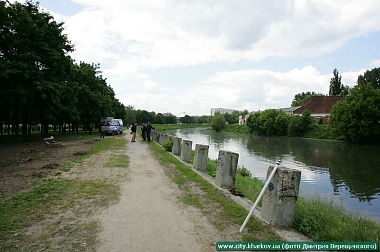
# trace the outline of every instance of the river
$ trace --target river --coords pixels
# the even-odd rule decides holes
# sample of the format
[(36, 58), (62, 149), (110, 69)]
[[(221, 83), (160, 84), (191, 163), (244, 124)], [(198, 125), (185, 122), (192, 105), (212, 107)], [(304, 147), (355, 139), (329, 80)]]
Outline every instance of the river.
[(306, 198), (318, 196), (329, 201), (333, 200), (338, 205), (357, 216), (365, 216), (380, 224), (380, 145), (357, 145), (334, 141), (277, 137), (265, 137), (246, 134), (223, 132), (215, 132), (202, 127), (193, 129), (181, 129), (168, 131), (167, 133), (193, 142), (192, 149), (194, 150), (196, 144), (202, 144), (209, 145), (209, 159), (217, 159), (219, 150), (231, 151), (239, 154), (239, 167), (243, 166), (250, 170), (253, 176), (265, 181), (268, 167), (281, 158), (281, 165), (290, 168), (296, 169), (301, 171), (300, 195)]

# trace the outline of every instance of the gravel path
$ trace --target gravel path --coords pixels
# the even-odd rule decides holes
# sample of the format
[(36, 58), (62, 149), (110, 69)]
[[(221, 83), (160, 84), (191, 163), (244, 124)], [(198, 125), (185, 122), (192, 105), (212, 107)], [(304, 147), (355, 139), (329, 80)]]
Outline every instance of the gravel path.
[(196, 209), (184, 205), (179, 202), (177, 186), (167, 178), (161, 165), (152, 157), (147, 144), (138, 138), (136, 142), (130, 142), (130, 134), (126, 134), (128, 141), (126, 151), (131, 161), (127, 173), (127, 179), (121, 182), (121, 196), (120, 201), (101, 213), (100, 217), (102, 226), (102, 230), (99, 236), (101, 243), (97, 251), (203, 251), (215, 251), (215, 243), (218, 238), (218, 233)]

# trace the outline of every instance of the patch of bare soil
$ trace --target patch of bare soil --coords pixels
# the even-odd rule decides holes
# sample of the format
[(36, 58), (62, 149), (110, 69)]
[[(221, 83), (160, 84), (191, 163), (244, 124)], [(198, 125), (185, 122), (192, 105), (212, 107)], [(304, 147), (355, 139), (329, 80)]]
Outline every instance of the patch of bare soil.
[(84, 139), (63, 139), (56, 142), (50, 141), (49, 145), (43, 140), (35, 142), (3, 143), (0, 146), (0, 202), (5, 200), (22, 191), (29, 189), (33, 183), (44, 177), (53, 176), (61, 174), (60, 168), (64, 163), (77, 157), (87, 154), (91, 149), (96, 140)]

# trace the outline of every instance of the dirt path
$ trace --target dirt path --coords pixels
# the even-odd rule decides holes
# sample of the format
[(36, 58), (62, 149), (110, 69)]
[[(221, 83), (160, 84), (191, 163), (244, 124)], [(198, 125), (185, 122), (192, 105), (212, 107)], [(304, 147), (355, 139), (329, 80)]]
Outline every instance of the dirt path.
[(218, 238), (218, 233), (195, 208), (182, 205), (178, 200), (179, 193), (175, 185), (166, 176), (162, 167), (151, 155), (147, 144), (138, 140), (132, 144), (129, 133), (126, 137), (128, 141), (126, 152), (131, 161), (127, 173), (127, 179), (120, 182), (121, 192), (121, 197), (120, 201), (103, 212), (99, 217), (102, 227), (99, 237), (101, 243), (97, 251), (212, 251), (216, 251), (214, 244)]

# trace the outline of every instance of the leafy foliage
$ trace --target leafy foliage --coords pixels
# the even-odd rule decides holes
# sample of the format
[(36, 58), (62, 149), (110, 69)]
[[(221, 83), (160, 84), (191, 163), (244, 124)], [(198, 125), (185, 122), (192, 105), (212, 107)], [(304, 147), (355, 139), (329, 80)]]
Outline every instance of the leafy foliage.
[(75, 49), (64, 33), (63, 23), (57, 23), (50, 14), (41, 10), (38, 4), (28, 1), (24, 4), (0, 1), (0, 15), (1, 19), (0, 26), (0, 80), (2, 84), (2, 91), (0, 95), (0, 131), (3, 135), (2, 125), (7, 125), (15, 135), (19, 135), (19, 125), (22, 124), (22, 136), (31, 135), (27, 125), (42, 124), (46, 135), (49, 124), (60, 126), (60, 130), (65, 131), (67, 125), (71, 125), (77, 130), (79, 124), (85, 125), (100, 124), (100, 117), (112, 116), (124, 119), (125, 115), (125, 108), (115, 97), (115, 93), (102, 76), (98, 65), (84, 63), (76, 64), (67, 54)]
[(365, 75), (359, 75), (358, 78), (357, 83), (360, 87), (360, 85), (364, 85), (368, 83), (372, 83), (370, 84), (376, 89), (380, 89), (380, 66), (379, 68), (375, 68), (371, 70), (367, 70), (364, 74)]
[(226, 126), (226, 121), (223, 115), (219, 113), (216, 113), (213, 117), (211, 123), (212, 129), (218, 132), (222, 131)]
[(295, 95), (293, 100), (292, 101), (291, 106), (294, 107), (298, 106), (304, 101), (310, 97), (315, 96), (324, 96), (324, 94), (318, 93), (313, 92), (315, 91), (309, 92), (311, 91), (309, 91), (305, 92), (299, 93)]
[(335, 135), (342, 136), (349, 141), (356, 142), (372, 142), (379, 140), (380, 130), (380, 90), (376, 89), (375, 90), (371, 84), (363, 84), (351, 90), (351, 94), (345, 99), (337, 103), (332, 110), (330, 120), (330, 125), (332, 128)]
[(342, 78), (339, 74), (338, 70), (335, 68), (333, 71), (333, 79), (332, 77), (330, 81), (329, 94), (330, 96), (339, 95), (341, 94), (341, 86), (342, 88), (341, 78)]
[(291, 116), (288, 127), (288, 136), (296, 137), (297, 136), (302, 136), (309, 128), (312, 124), (312, 119), (310, 111), (306, 110), (302, 113), (302, 116)]
[(280, 135), (278, 136), (286, 135), (287, 131), (289, 116), (285, 113), (281, 111), (272, 109), (269, 109), (262, 112), (257, 112), (253, 114), (248, 117), (247, 124), (250, 128), (250, 132), (255, 132), (260, 135)]
[(166, 151), (171, 152), (172, 150), (173, 142), (173, 138), (171, 135), (168, 140), (164, 141), (162, 145), (163, 147)]

